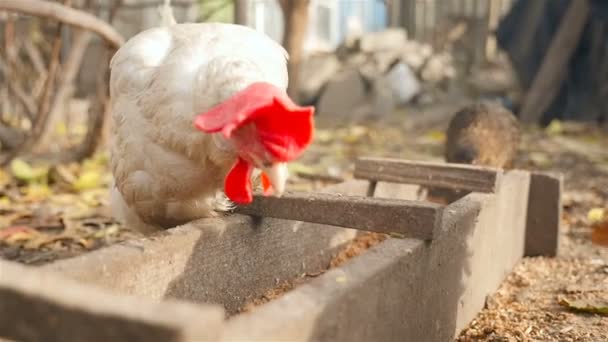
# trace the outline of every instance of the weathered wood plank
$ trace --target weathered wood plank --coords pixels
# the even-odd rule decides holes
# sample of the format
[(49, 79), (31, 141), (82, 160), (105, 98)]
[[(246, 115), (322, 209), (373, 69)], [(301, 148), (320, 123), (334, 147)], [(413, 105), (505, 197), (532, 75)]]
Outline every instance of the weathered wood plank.
[(366, 179), (372, 181), (382, 181), (396, 183), (412, 184), (488, 193), (494, 192), (500, 179), (501, 170), (491, 168), (467, 165), (424, 162), (381, 158), (361, 158), (356, 161), (354, 176), (358, 179)]
[(561, 195), (563, 184), (563, 177), (539, 172), (535, 172), (531, 174), (531, 181), (528, 202), (525, 254), (527, 256), (556, 256), (558, 253), (560, 230), (562, 208), (561, 201)]
[(116, 294), (80, 284), (39, 268), (26, 267), (12, 262), (0, 261), (0, 339), (5, 338), (21, 341), (61, 342), (80, 341), (94, 342), (99, 341), (216, 341), (221, 337), (224, 320), (224, 313), (220, 307), (206, 305), (202, 306), (171, 301), (157, 303), (151, 300)]
[(412, 239), (388, 239), (365, 253), (293, 290), (280, 298), (257, 308), (251, 312), (240, 315), (227, 322), (224, 341), (372, 341), (451, 341), (484, 305), (486, 297), (496, 290), (506, 275), (523, 256), (529, 174), (525, 172), (512, 171), (505, 174), (504, 181), (496, 194), (473, 193), (449, 205), (443, 212), (443, 233), (430, 243)]
[(424, 202), (356, 196), (345, 196), (337, 194), (305, 193), (286, 193), (281, 198), (256, 195), (250, 205), (238, 207), (236, 211), (242, 214), (263, 217), (269, 217), (329, 225), (382, 233), (398, 233), (409, 237), (427, 240), (432, 239), (434, 232), (439, 225), (442, 207), (436, 204)]

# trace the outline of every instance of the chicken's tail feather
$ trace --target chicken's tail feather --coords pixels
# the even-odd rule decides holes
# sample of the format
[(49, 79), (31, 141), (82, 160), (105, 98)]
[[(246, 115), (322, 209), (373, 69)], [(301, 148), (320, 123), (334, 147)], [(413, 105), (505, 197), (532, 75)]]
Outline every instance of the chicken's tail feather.
[(170, 26), (177, 24), (176, 20), (174, 16), (173, 10), (171, 6), (171, 0), (164, 0), (164, 1), (163, 5), (159, 7), (159, 10), (161, 18), (161, 26), (167, 27)]

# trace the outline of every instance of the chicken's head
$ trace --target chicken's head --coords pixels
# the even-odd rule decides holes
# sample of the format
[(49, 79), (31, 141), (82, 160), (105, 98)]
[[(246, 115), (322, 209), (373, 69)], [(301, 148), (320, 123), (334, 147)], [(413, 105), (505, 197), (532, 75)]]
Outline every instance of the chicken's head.
[(232, 201), (242, 204), (251, 203), (252, 197), (251, 174), (254, 168), (262, 169), (262, 182), (265, 195), (281, 195), (284, 190), (287, 177), (287, 168), (286, 163), (300, 156), (312, 140), (314, 127), (313, 119), (314, 107), (300, 107), (293, 103), (284, 90), (268, 83), (260, 82), (251, 85), (196, 118), (195, 126), (206, 133), (220, 133), (232, 143), (238, 155), (237, 160), (225, 179), (225, 193)]

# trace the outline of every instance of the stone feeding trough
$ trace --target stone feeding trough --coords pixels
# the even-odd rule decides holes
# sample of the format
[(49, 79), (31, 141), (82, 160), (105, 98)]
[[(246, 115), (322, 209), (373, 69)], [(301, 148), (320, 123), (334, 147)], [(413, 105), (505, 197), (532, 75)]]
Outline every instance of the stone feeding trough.
[[(494, 292), (512, 267), (525, 255), (554, 255), (557, 251), (562, 180), (551, 175), (515, 170), (508, 171), (460, 165), (412, 162), (401, 160), (367, 158), (357, 161), (354, 179), (312, 194), (288, 194), (281, 199), (257, 197), (252, 205), (238, 209), (239, 213), (223, 218), (196, 221), (147, 238), (114, 245), (77, 257), (34, 268), (7, 262), (0, 262), (0, 337), (24, 341), (439, 341), (451, 340), (483, 308), (486, 296)], [(392, 236), (338, 267), (327, 270), (329, 262), (339, 249), (363, 231), (384, 232)], [(243, 313), (242, 307), (283, 281), (299, 278), (303, 275), (316, 275), (282, 296)], [(420, 187), (438, 187), (465, 190), (465, 195), (446, 205), (417, 200)]]

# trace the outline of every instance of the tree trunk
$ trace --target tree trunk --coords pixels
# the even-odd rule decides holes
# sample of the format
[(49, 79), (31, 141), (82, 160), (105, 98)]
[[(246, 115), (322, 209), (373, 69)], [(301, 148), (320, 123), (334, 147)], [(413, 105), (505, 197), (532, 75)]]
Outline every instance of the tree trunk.
[(235, 24), (246, 25), (247, 23), (247, 1), (245, 0), (234, 0), (234, 22)]
[(307, 30), (309, 16), (308, 7), (310, 0), (279, 0), (282, 9), (285, 25), (283, 41), (283, 45), (289, 54), (288, 69), (289, 79), (288, 94), (297, 102), (298, 91), (300, 64), (302, 56), (303, 45)]
[(562, 84), (567, 77), (568, 67), (568, 63), (573, 54), (578, 46), (590, 13), (590, 6), (588, 0), (571, 1), (567, 10), (560, 21), (559, 27), (554, 35), (538, 72), (526, 93), (519, 116), (522, 121), (528, 123), (538, 123), (542, 118), (545, 112), (550, 106), (555, 98), (558, 94)]

